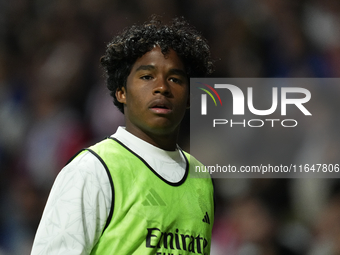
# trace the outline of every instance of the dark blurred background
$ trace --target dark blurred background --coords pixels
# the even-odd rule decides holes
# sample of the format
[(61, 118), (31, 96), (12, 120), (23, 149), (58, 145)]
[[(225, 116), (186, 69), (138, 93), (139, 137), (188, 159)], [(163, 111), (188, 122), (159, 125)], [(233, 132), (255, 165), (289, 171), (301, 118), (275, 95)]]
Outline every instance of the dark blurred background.
[[(161, 15), (166, 22), (177, 16), (183, 16), (208, 39), (216, 64), (215, 77), (340, 77), (340, 0), (161, 0), (10, 0), (0, 0), (0, 255), (29, 255), (36, 229), (50, 189), (57, 174), (75, 152), (115, 132), (117, 126), (123, 125), (123, 116), (116, 110), (108, 93), (98, 60), (104, 52), (106, 43), (116, 34), (132, 24), (145, 22), (153, 14)], [(212, 255), (231, 254), (263, 255), (290, 254), (306, 254), (313, 255), (340, 254), (340, 199), (337, 179), (217, 179), (216, 183), (217, 205), (212, 250)], [(296, 157), (302, 160), (307, 155), (326, 159), (339, 150), (339, 131), (333, 129), (330, 120), (327, 129), (316, 127), (299, 148)], [(188, 117), (184, 122), (180, 144), (188, 150)], [(242, 141), (255, 149), (262, 143), (252, 142), (257, 139), (247, 136)], [(340, 91), (325, 87), (324, 93), (335, 99)], [(317, 109), (324, 112), (324, 120), (329, 120), (328, 111), (337, 109)], [(278, 134), (278, 142), (285, 140), (284, 134)]]

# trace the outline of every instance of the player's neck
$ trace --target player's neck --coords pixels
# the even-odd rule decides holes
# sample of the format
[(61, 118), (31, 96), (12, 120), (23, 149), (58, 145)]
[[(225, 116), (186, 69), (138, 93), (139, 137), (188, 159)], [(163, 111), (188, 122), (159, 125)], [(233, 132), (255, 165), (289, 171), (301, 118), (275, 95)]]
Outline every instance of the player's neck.
[(177, 149), (177, 142), (178, 132), (177, 130), (174, 132), (170, 134), (155, 134), (143, 131), (139, 129), (137, 129), (126, 126), (126, 130), (137, 137), (149, 143), (154, 146), (167, 151), (173, 151)]

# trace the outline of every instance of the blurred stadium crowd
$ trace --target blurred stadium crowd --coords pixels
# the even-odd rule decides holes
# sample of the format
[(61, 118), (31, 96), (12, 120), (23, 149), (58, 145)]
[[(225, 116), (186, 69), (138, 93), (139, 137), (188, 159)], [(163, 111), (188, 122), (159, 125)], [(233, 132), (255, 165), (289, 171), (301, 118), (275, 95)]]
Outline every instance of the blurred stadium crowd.
[[(183, 16), (208, 39), (216, 65), (215, 77), (340, 77), (340, 2), (336, 0), (180, 0), (173, 1), (159, 0), (58, 0), (0, 0), (0, 255), (28, 254), (49, 192), (54, 179), (67, 160), (77, 151), (113, 133), (118, 125), (123, 125), (123, 116), (116, 110), (106, 89), (99, 60), (112, 36), (133, 24), (144, 22), (153, 14), (160, 14), (166, 22), (177, 16)], [(231, 180), (217, 179), (216, 183), (217, 207), (212, 251), (212, 255), (229, 254), (253, 255), (300, 254), (319, 255), (340, 254), (340, 199), (337, 180), (319, 179), (269, 179)], [(328, 127), (329, 134), (317, 127), (299, 152), (300, 157), (325, 153), (339, 159), (339, 131)], [(184, 134), (181, 138), (182, 148), (188, 149), (187, 119), (183, 127)], [(320, 148), (320, 137), (328, 136), (329, 143)], [(340, 90), (330, 90), (328, 94), (336, 97)], [(260, 143), (248, 143), (248, 146), (259, 146)], [(329, 118), (326, 107), (325, 112), (325, 119)], [(278, 139), (286, 139), (283, 134)]]

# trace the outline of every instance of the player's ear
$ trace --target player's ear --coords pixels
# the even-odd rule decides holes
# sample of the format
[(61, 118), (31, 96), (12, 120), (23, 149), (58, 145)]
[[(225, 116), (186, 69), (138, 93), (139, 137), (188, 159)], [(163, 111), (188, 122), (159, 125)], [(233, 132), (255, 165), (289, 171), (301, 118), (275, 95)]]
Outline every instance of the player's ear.
[(115, 94), (118, 101), (119, 102), (125, 104), (126, 102), (126, 91), (125, 87), (122, 87), (117, 89)]

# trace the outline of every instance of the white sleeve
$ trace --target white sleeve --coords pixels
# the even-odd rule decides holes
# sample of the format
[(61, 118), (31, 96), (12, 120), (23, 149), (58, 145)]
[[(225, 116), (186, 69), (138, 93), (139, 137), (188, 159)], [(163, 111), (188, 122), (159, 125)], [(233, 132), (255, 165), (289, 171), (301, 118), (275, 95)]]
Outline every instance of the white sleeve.
[(33, 244), (31, 255), (56, 255), (58, 254), (79, 255), (89, 254), (101, 235), (105, 225), (111, 209), (112, 195), (112, 190), (106, 170), (100, 161), (91, 153), (87, 151), (77, 157), (66, 166), (62, 170), (57, 177), (51, 191), (40, 223)]

